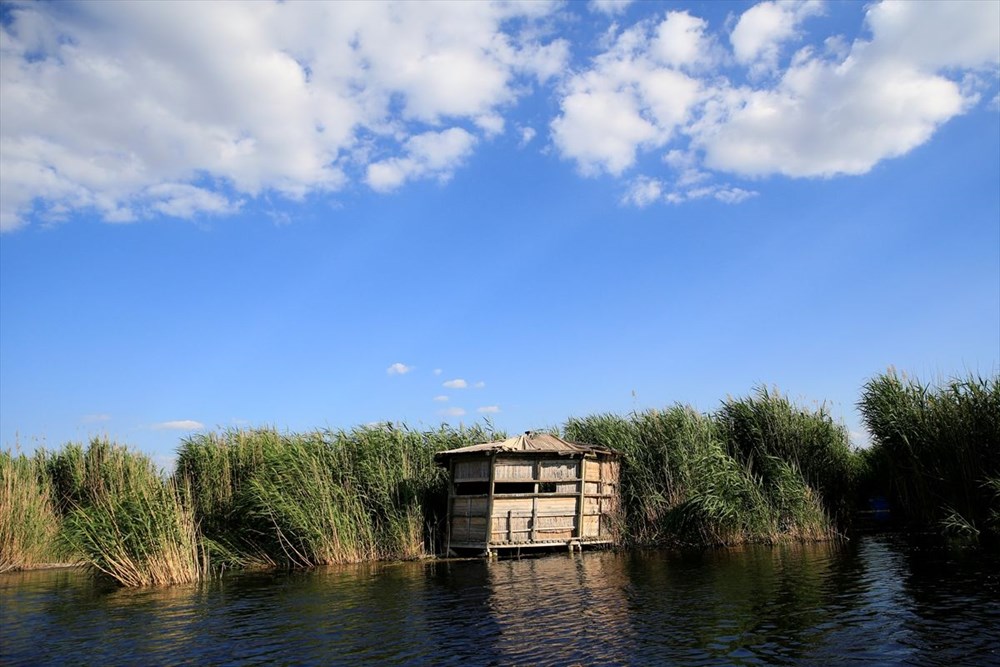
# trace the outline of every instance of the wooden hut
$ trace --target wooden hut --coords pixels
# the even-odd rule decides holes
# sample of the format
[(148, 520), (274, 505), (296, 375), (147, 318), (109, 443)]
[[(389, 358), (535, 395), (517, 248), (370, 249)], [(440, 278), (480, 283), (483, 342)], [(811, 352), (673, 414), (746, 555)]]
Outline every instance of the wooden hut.
[(608, 448), (569, 442), (548, 434), (528, 432), (503, 441), (475, 445), (436, 453), (435, 462), (449, 469), (448, 530), (448, 551), (475, 550), (491, 555), (498, 550), (561, 546), (579, 549), (586, 545), (615, 543), (617, 535), (619, 463), (616, 454)]

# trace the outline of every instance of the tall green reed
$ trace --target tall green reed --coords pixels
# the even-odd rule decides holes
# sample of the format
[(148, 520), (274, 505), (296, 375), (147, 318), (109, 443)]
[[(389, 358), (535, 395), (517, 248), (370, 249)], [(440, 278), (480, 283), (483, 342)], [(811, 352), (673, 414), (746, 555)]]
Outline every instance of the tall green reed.
[(326, 430), (300, 434), (283, 434), (271, 429), (239, 430), (194, 436), (181, 443), (176, 475), (192, 486), (194, 506), (214, 561), (229, 566), (304, 566), (385, 558), (411, 558), (434, 552), (444, 513), (446, 482), (444, 472), (433, 464), (434, 452), (478, 442), (497, 435), (479, 427), (421, 432), (388, 423), (345, 431)]
[(751, 396), (726, 400), (716, 414), (721, 439), (726, 443), (728, 452), (762, 480), (765, 490), (783, 493), (792, 476), (797, 473), (808, 486), (818, 494), (823, 506), (838, 523), (846, 523), (853, 508), (851, 489), (853, 458), (846, 429), (833, 421), (824, 403), (810, 410), (795, 405), (778, 392), (759, 386)]
[(898, 374), (891, 370), (869, 380), (865, 385), (858, 405), (874, 441), (866, 486), (880, 486), (911, 525), (928, 527), (959, 536), (977, 537), (982, 530), (999, 537), (1000, 494), (996, 492), (1000, 478), (1000, 375), (989, 379), (974, 375), (947, 381), (937, 386)]
[(190, 488), (163, 477), (147, 456), (102, 439), (94, 439), (84, 451), (81, 447), (70, 447), (53, 455), (49, 462), (49, 470), (73, 473), (62, 478), (61, 499), (65, 512), (61, 536), (69, 550), (80, 555), (84, 563), (126, 586), (138, 586), (182, 583), (196, 581), (208, 575), (209, 564), (200, 540), (196, 521), (190, 509)]
[(60, 525), (59, 517), (54, 501), (52, 485), (44, 467), (44, 456), (29, 457), (4, 451), (0, 455), (0, 572), (33, 567), (62, 560), (65, 556), (57, 539)]
[[(834, 529), (821, 497), (802, 474), (798, 460), (788, 454), (798, 446), (778, 443), (776, 439), (790, 442), (812, 429), (823, 430), (808, 421), (825, 422), (825, 414), (804, 412), (796, 418), (785, 413), (794, 412), (792, 404), (762, 392), (756, 399), (728, 402), (719, 415), (702, 415), (683, 405), (624, 416), (601, 415), (569, 420), (565, 429), (569, 439), (608, 446), (622, 454), (621, 493), (626, 514), (624, 538), (633, 544), (731, 544), (747, 542), (772, 542), (793, 539), (824, 539), (832, 536)], [(735, 425), (752, 426), (724, 411), (742, 410), (749, 405), (752, 422), (755, 409), (776, 418), (769, 429), (758, 428), (756, 434), (740, 440), (735, 437)]]

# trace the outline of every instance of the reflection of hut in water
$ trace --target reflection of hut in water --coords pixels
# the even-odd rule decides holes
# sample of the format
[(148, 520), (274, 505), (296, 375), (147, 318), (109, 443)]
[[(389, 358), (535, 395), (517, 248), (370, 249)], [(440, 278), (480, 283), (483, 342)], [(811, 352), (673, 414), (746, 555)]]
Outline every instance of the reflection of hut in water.
[(619, 464), (615, 453), (604, 447), (568, 442), (552, 435), (528, 432), (503, 441), (464, 447), (435, 454), (436, 463), (449, 468), (448, 549), (476, 549), (491, 554), (494, 550), (546, 546), (565, 546), (578, 549), (585, 545), (614, 543), (617, 539), (618, 487)]
[[(642, 642), (637, 640), (633, 626), (647, 617), (643, 611), (634, 620), (630, 589), (635, 588), (630, 573), (634, 559), (625, 554), (602, 552), (551, 558), (509, 559), (482, 565), (489, 579), (483, 587), (488, 593), (489, 619), (503, 630), (485, 638), (490, 647), (479, 649), (494, 657), (496, 664), (526, 665), (555, 663), (567, 665), (605, 665), (660, 664), (651, 657), (661, 655), (663, 647), (648, 643), (646, 656), (636, 656), (636, 650)], [(659, 637), (669, 630), (662, 628), (645, 636)], [(648, 621), (650, 625), (670, 616), (660, 615)]]

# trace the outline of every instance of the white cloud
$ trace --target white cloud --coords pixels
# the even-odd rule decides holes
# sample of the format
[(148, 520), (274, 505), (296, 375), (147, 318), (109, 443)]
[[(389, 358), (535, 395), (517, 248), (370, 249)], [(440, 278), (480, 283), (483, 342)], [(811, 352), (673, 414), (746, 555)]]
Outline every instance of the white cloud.
[(231, 201), (223, 196), (205, 189), (182, 183), (164, 183), (147, 188), (143, 195), (152, 201), (150, 208), (157, 212), (171, 217), (184, 218), (190, 218), (199, 213), (228, 214), (237, 211), (240, 207), (240, 203)]
[(1000, 3), (975, 0), (950, 0), (935, 3), (884, 2), (873, 5), (868, 9), (866, 20), (875, 37), (871, 48), (880, 52), (880, 56), (899, 59), (916, 66), (933, 70), (952, 67), (977, 69), (985, 66), (995, 74), (995, 68), (1000, 62)]
[[(603, 172), (619, 175), (634, 164), (637, 152), (663, 146), (687, 119), (690, 111), (700, 97), (701, 84), (687, 74), (661, 64), (659, 60), (666, 58), (693, 62), (708, 56), (699, 52), (688, 53), (689, 43), (671, 53), (655, 34), (656, 26), (648, 21), (642, 22), (618, 35), (607, 51), (593, 59), (593, 67), (571, 77), (564, 86), (560, 115), (551, 122), (553, 142), (563, 157), (574, 160), (583, 174), (593, 176)], [(682, 21), (671, 14), (663, 23)]]
[(440, 180), (445, 181), (449, 179), (453, 172), (471, 152), (476, 140), (474, 136), (465, 130), (458, 127), (439, 132), (431, 131), (412, 137), (405, 142), (405, 155), (373, 163), (368, 166), (366, 180), (367, 184), (375, 190), (382, 192), (393, 190), (408, 180), (424, 177), (435, 176)]
[(917, 69), (913, 64), (880, 57), (865, 43), (856, 43), (847, 59), (841, 63), (808, 58), (788, 68), (775, 88), (758, 90), (745, 89), (721, 91), (695, 133), (695, 144), (704, 152), (706, 167), (754, 177), (777, 173), (795, 177), (826, 177), (841, 174), (864, 174), (881, 160), (903, 155), (928, 140), (940, 124), (966, 110), (973, 100), (962, 96), (958, 83), (939, 74)]
[(904, 3), (885, 2), (871, 6), (866, 19), (872, 39), (855, 41), (845, 56), (817, 56), (808, 49), (800, 51), (772, 88), (719, 90), (695, 133), (695, 144), (704, 151), (707, 167), (752, 176), (777, 173), (798, 177), (826, 177), (842, 174), (864, 174), (883, 159), (901, 156), (928, 140), (942, 123), (965, 111), (978, 100), (975, 94), (963, 92), (957, 67), (982, 68), (995, 72), (1000, 60), (1000, 3), (981, 2)]
[(662, 197), (663, 184), (659, 180), (644, 176), (639, 176), (630, 183), (627, 191), (622, 199), (622, 203), (642, 208), (654, 203)]
[(500, 406), (492, 405), (490, 406), (485, 406), (477, 408), (477, 413), (488, 414), (495, 414), (501, 411), (499, 407)]
[(730, 39), (737, 62), (751, 67), (751, 74), (763, 73), (774, 69), (777, 65), (783, 43), (799, 37), (799, 25), (808, 17), (822, 11), (822, 4), (817, 0), (794, 0), (781, 2), (772, 1), (758, 3), (742, 14), (730, 35)]
[[(603, 51), (585, 69), (575, 71), (560, 88), (560, 112), (551, 124), (553, 144), (562, 156), (575, 162), (581, 173), (592, 177), (604, 173), (627, 179), (622, 203), (643, 207), (657, 201), (673, 203), (710, 198), (726, 204), (738, 204), (758, 194), (744, 183), (719, 182), (726, 174), (754, 179), (776, 174), (800, 178), (863, 174), (882, 161), (903, 155), (929, 140), (941, 125), (994, 93), (1000, 61), (1000, 2), (876, 3), (867, 9), (863, 36), (850, 43), (839, 35), (810, 36), (810, 43), (792, 54), (785, 50), (794, 42), (804, 40), (803, 22), (824, 10), (819, 2), (763, 2), (742, 14), (730, 36), (734, 51), (726, 69), (718, 69), (721, 48), (703, 20), (685, 13), (669, 12), (662, 20), (648, 19), (623, 29), (613, 25)], [(629, 173), (644, 156), (658, 153), (671, 176), (653, 173), (644, 165), (643, 174)]]
[(463, 389), (468, 387), (468, 383), (463, 379), (458, 379), (447, 380), (443, 384), (444, 387), (454, 389)]
[(474, 385), (473, 384), (474, 388), (479, 389), (485, 388), (486, 384), (484, 381), (477, 381)]
[(90, 414), (82, 416), (80, 421), (85, 424), (89, 424), (105, 422), (111, 420), (111, 415), (104, 413), (100, 413), (96, 414)]
[(445, 416), (456, 417), (462, 416), (466, 414), (466, 412), (463, 408), (457, 407), (450, 407), (439, 411), (439, 415)]
[(584, 175), (595, 175), (604, 170), (616, 176), (633, 164), (638, 146), (648, 143), (655, 146), (657, 135), (656, 127), (642, 116), (632, 95), (618, 92), (586, 90), (568, 95), (562, 102), (562, 114), (552, 122), (553, 139), (557, 147), (564, 156), (574, 159)]
[(412, 365), (411, 367), (399, 362), (395, 362), (386, 369), (387, 374), (392, 375), (402, 375), (411, 372), (413, 369)]
[(435, 368), (434, 370), (433, 368), (433, 375), (438, 376), (440, 376), (443, 372), (443, 370), (439, 368)]
[(751, 191), (736, 187), (727, 187), (723, 186), (716, 189), (712, 192), (712, 196), (723, 203), (734, 204), (740, 203), (759, 194), (755, 191)]
[(685, 187), (679, 187), (663, 196), (664, 201), (673, 204), (679, 204), (689, 201), (710, 198), (726, 204), (737, 204), (758, 195), (758, 192), (741, 188), (726, 184), (709, 183), (700, 185), (689, 184)]
[(445, 395), (439, 395), (432, 398), (436, 402), (447, 402), (449, 401), (449, 397)]
[(623, 13), (634, 0), (590, 0), (587, 4), (589, 10), (593, 12), (611, 16)]
[(523, 148), (529, 144), (536, 136), (536, 130), (529, 126), (520, 128), (520, 139), (519, 146)]
[(189, 431), (203, 429), (205, 425), (200, 422), (192, 420), (175, 420), (156, 423), (151, 426), (152, 429), (157, 430), (178, 430)]
[[(711, 184), (717, 175), (810, 177), (860, 174), (929, 140), (941, 125), (981, 101), (994, 101), (1000, 59), (1000, 2), (951, 0), (946, 2), (875, 2), (868, 6), (860, 35), (853, 42), (839, 34), (819, 34), (823, 6), (816, 1), (762, 2), (742, 12), (730, 33), (689, 12), (667, 11), (629, 26), (611, 25), (596, 57), (570, 67), (570, 43), (554, 33), (551, 15), (566, 6), (544, 2), (380, 3), (12, 3), (0, 24), (0, 230), (12, 230), (32, 221), (61, 220), (85, 209), (110, 222), (130, 222), (161, 215), (184, 218), (231, 214), (267, 197), (300, 200), (361, 182), (385, 192), (417, 179), (447, 180), (490, 138), (512, 125), (522, 146), (535, 139), (535, 129), (511, 121), (512, 105), (541, 85), (552, 85), (559, 111), (549, 122), (552, 147), (587, 176), (609, 174), (635, 185), (637, 163), (678, 152), (691, 158), (673, 182), (644, 168), (647, 198), (657, 180), (664, 200), (693, 199), (700, 189), (713, 186), (712, 197), (735, 201), (751, 190), (744, 184)], [(593, 2), (594, 11), (620, 12), (625, 5)], [(624, 199), (637, 204), (645, 200), (638, 189)]]
[(650, 52), (657, 63), (674, 67), (706, 65), (715, 60), (715, 46), (711, 38), (706, 33), (707, 21), (684, 12), (668, 12), (665, 19), (656, 28), (655, 35), (650, 44)]
[[(537, 26), (558, 6), (553, 3), (217, 3), (64, 3), (12, 5), (0, 29), (2, 104), (0, 108), (0, 226), (6, 231), (33, 219), (90, 208), (108, 221), (131, 221), (157, 214), (176, 216), (232, 213), (245, 201), (271, 192), (292, 199), (336, 190), (359, 176), (384, 189), (420, 175), (446, 179), (475, 143), (469, 127), (489, 135), (503, 130), (505, 109), (536, 82), (564, 71), (570, 50), (566, 40), (548, 39)], [(368, 174), (369, 158), (374, 155), (381, 166)]]

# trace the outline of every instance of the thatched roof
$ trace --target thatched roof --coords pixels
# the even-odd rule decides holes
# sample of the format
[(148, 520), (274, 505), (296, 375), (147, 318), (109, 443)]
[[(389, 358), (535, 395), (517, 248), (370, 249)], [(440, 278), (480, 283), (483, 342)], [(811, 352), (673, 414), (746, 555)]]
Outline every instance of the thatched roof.
[(439, 462), (453, 456), (473, 454), (515, 453), (521, 452), (530, 453), (546, 453), (564, 455), (578, 455), (593, 454), (610, 455), (615, 453), (606, 447), (570, 442), (546, 433), (535, 433), (529, 432), (501, 441), (479, 444), (438, 452), (434, 457)]

